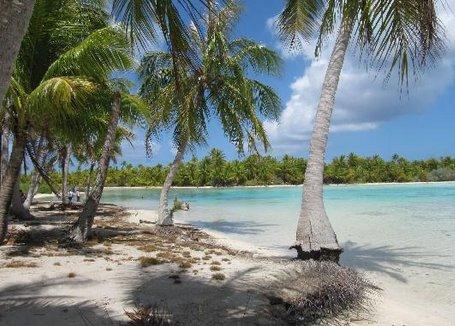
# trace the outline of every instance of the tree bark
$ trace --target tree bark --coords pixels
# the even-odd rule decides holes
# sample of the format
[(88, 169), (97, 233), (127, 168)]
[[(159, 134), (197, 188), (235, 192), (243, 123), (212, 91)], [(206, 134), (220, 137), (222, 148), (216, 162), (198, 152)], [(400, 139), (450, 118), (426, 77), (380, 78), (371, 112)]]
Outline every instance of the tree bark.
[(12, 200), (10, 210), (10, 214), (20, 220), (21, 220), (25, 221), (34, 219), (33, 215), (30, 212), (23, 204), (22, 199), (20, 193), (20, 172), (19, 174), (16, 181), (14, 186)]
[(12, 150), (8, 166), (5, 175), (3, 182), (2, 188), (0, 192), (0, 244), (4, 242), (7, 233), (8, 219), (8, 214), (12, 199), (14, 187), (16, 182), (18, 178), (25, 149), (26, 139), (26, 135), (23, 131), (15, 132), (15, 136)]
[(7, 167), (9, 158), (9, 136), (10, 132), (9, 125), (10, 121), (8, 112), (7, 111), (4, 117), (2, 126), (1, 145), (1, 149), (0, 170), (0, 187), (3, 182), (4, 176), (6, 172)]
[(26, 32), (33, 10), (35, 0), (0, 0), (0, 85), (0, 103), (2, 103), (6, 91), (9, 86), (13, 65), (19, 51), (22, 40)]
[(86, 202), (89, 196), (88, 195), (90, 192), (92, 180), (92, 177), (93, 171), (95, 167), (95, 162), (91, 162), (89, 170), (89, 172), (86, 183), (85, 198), (86, 196), (85, 200)]
[(336, 41), (328, 66), (323, 84), (319, 103), (317, 108), (310, 145), (310, 152), (305, 175), (303, 199), (296, 234), (296, 242), (293, 248), (297, 250), (299, 259), (314, 259), (338, 261), (342, 250), (338, 243), (336, 235), (326, 214), (323, 199), (323, 183), (324, 161), (332, 113), (339, 80), (353, 27), (352, 23), (343, 20)]
[(61, 193), (62, 195), (62, 204), (64, 205), (68, 204), (68, 178), (70, 161), (71, 153), (71, 145), (67, 145), (62, 149), (61, 160), (62, 185)]
[(103, 148), (102, 154), (100, 158), (97, 176), (92, 191), (86, 195), (87, 197), (83, 210), (78, 219), (71, 229), (69, 235), (69, 239), (74, 243), (84, 243), (90, 234), (94, 219), (103, 191), (112, 153), (114, 148), (116, 132), (121, 111), (121, 96), (118, 92), (114, 94), (110, 119)]
[(37, 170), (35, 169), (32, 174), (31, 178), (31, 182), (27, 193), (26, 198), (23, 204), (24, 208), (28, 210), (30, 209), (31, 205), (36, 194), (38, 193), (41, 181), (41, 176)]
[(57, 198), (61, 199), (61, 195), (53, 184), (48, 175), (47, 174), (48, 170), (52, 169), (53, 166), (57, 160), (57, 157), (51, 160), (48, 165), (48, 168), (44, 169), (40, 164), (40, 162), (36, 159), (35, 154), (30, 145), (29, 143), (26, 147), (30, 158), (34, 166), (35, 170), (37, 170), (43, 180), (47, 183), (51, 190)]
[[(39, 171), (35, 168), (31, 176), (31, 180), (30, 184), (25, 201), (24, 201), (23, 205), (25, 209), (29, 210), (33, 201), (34, 197), (37, 193), (42, 179)], [(43, 137), (41, 137), (38, 143), (37, 154), (36, 152), (37, 157), (36, 158), (42, 167), (45, 165), (48, 152), (45, 146)]]
[(173, 226), (173, 212), (169, 209), (168, 204), (168, 195), (174, 179), (180, 165), (183, 159), (186, 149), (187, 145), (186, 141), (179, 145), (176, 155), (172, 164), (171, 164), (169, 172), (167, 176), (163, 185), (160, 197), (159, 210), (157, 225), (164, 226)]

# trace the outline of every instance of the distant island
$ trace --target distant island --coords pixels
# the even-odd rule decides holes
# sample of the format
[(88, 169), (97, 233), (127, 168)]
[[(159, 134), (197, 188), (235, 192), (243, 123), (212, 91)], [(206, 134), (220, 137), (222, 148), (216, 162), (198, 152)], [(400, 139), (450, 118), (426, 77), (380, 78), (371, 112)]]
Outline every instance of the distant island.
[[(212, 149), (208, 155), (200, 159), (193, 157), (182, 164), (172, 185), (176, 186), (191, 186), (195, 187), (210, 186), (218, 187), (241, 186), (281, 185), (297, 185), (303, 183), (306, 164), (306, 158), (285, 155), (280, 159), (269, 156), (252, 155), (240, 160), (227, 160), (223, 152), (218, 149)], [(363, 157), (352, 153), (334, 158), (325, 168), (324, 183), (329, 184), (350, 184), (361, 183), (424, 182), (455, 181), (455, 157), (432, 158), (423, 160), (409, 160), (396, 154), (390, 160), (386, 160), (377, 155), (369, 157)], [(169, 169), (166, 165), (145, 166), (141, 165), (135, 166), (123, 161), (119, 166), (110, 168), (106, 180), (106, 186), (130, 187), (139, 186), (162, 186)], [(93, 183), (96, 172), (88, 168), (79, 167), (68, 175), (68, 184), (83, 189), (89, 184)], [(61, 172), (55, 169), (49, 175), (55, 185), (61, 184)], [(23, 175), (21, 181), (25, 189), (30, 182), (31, 175)], [(47, 184), (43, 182), (39, 192), (51, 192)]]

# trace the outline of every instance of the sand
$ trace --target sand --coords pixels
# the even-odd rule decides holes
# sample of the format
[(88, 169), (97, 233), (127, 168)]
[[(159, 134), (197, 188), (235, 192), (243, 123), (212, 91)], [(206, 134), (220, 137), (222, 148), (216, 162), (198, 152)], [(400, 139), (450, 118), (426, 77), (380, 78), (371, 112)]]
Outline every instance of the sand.
[[(211, 325), (223, 318), (225, 325), (276, 325), (280, 322), (272, 318), (267, 310), (268, 300), (260, 293), (265, 280), (281, 269), (289, 268), (290, 262), (276, 259), (269, 259), (270, 253), (254, 248), (249, 244), (233, 240), (223, 234), (210, 232), (217, 239), (209, 238), (207, 243), (222, 248), (207, 261), (201, 260), (186, 270), (182, 269), (177, 262), (141, 268), (138, 257), (154, 255), (139, 250), (137, 246), (127, 245), (120, 242), (91, 244), (90, 250), (70, 255), (55, 247), (43, 249), (39, 246), (33, 247), (25, 254), (15, 245), (10, 244), (0, 248), (0, 325), (61, 325), (108, 325), (126, 321), (125, 311), (130, 311), (139, 305), (158, 304), (188, 321), (188, 325)], [(370, 314), (348, 323), (354, 325), (452, 325), (453, 307), (442, 307), (429, 298), (405, 297), (401, 290), (407, 284), (400, 284), (378, 274), (369, 273), (365, 276), (384, 290), (371, 295), (372, 305)], [(147, 210), (131, 210), (116, 217), (118, 224), (116, 232), (142, 232), (149, 230), (156, 217), (156, 212)], [(219, 262), (226, 279), (222, 281), (213, 280), (210, 262), (215, 260)], [(52, 230), (52, 224), (67, 217), (58, 213), (51, 216), (48, 221), (39, 226), (39, 230)], [(10, 261), (34, 263), (36, 267), (5, 268)], [(194, 258), (204, 258), (204, 252), (186, 248)], [(106, 217), (97, 218), (97, 224), (102, 225), (111, 214), (107, 210)], [(15, 230), (30, 228), (17, 223)], [(178, 276), (179, 282), (169, 276)]]
[[(167, 310), (180, 320), (188, 320), (188, 325), (213, 325), (220, 320), (224, 320), (226, 325), (252, 324), (258, 322), (262, 325), (279, 325), (280, 321), (272, 319), (268, 311), (269, 303), (266, 297), (259, 293), (264, 277), (285, 266), (275, 262), (267, 263), (224, 247), (213, 239), (197, 234), (201, 239), (202, 248), (189, 249), (179, 242), (180, 237), (165, 243), (166, 251), (185, 251), (198, 261), (190, 267), (181, 268), (178, 262), (142, 267), (138, 259), (143, 256), (151, 257), (156, 256), (156, 252), (145, 252), (139, 249), (142, 245), (150, 243), (146, 239), (140, 243), (128, 243), (128, 237), (101, 243), (90, 243), (88, 249), (72, 253), (51, 244), (21, 246), (9, 243), (0, 248), (0, 325), (112, 325), (128, 321), (124, 311), (132, 311), (136, 306), (157, 304)], [(139, 223), (139, 220), (153, 220), (153, 213), (148, 211), (131, 211), (115, 217), (115, 224), (104, 225), (112, 215), (112, 211), (101, 211), (106, 217), (97, 218), (95, 228), (105, 226), (104, 233), (119, 232), (147, 235), (152, 226), (148, 223)], [(53, 225), (67, 217), (61, 212), (41, 214), (35, 213), (42, 223), (37, 227), (37, 232), (46, 232), (46, 241), (53, 236)], [(30, 230), (31, 226), (15, 223), (13, 234), (25, 230)], [(214, 261), (218, 262), (221, 271), (210, 271)], [(226, 280), (216, 280), (211, 277), (217, 273), (222, 273)], [(12, 261), (17, 265), (31, 265), (7, 268)], [(209, 253), (210, 259), (202, 259)]]

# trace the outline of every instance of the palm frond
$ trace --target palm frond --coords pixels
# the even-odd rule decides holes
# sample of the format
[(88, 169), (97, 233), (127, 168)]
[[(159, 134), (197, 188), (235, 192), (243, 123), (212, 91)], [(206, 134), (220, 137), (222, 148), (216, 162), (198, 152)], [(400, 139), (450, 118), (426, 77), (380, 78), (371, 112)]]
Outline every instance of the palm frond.
[(43, 79), (45, 80), (57, 76), (83, 76), (102, 81), (107, 80), (108, 74), (116, 70), (124, 70), (129, 68), (133, 65), (128, 50), (128, 43), (124, 35), (114, 28), (108, 27), (94, 32), (77, 46), (69, 50), (60, 56), (48, 69)]
[[(291, 48), (300, 48), (303, 46), (303, 42), (307, 42), (315, 36), (320, 27), (320, 20), (324, 12), (327, 0), (287, 0), (284, 8), (277, 20), (278, 33), (280, 37), (287, 46)], [(333, 3), (333, 0), (328, 1)]]

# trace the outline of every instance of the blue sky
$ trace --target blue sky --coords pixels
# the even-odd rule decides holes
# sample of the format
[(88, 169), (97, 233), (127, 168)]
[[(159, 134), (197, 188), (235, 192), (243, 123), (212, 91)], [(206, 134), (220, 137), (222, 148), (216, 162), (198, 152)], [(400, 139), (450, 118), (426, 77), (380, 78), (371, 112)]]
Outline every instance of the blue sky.
[[(455, 94), (454, 70), (455, 64), (455, 50), (452, 44), (455, 40), (455, 20), (453, 12), (446, 10), (440, 14), (446, 29), (448, 48), (438, 65), (410, 85), (409, 94), (400, 94), (397, 84), (393, 79), (385, 86), (380, 77), (375, 79), (376, 71), (367, 70), (357, 62), (354, 51), (346, 59), (335, 107), (327, 157), (328, 161), (338, 155), (354, 152), (364, 156), (377, 154), (389, 159), (395, 152), (412, 159), (455, 155), (455, 112), (454, 108)], [(284, 62), (282, 77), (262, 79), (276, 89), (282, 100), (284, 109), (278, 122), (265, 121), (272, 145), (271, 155), (280, 156), (286, 153), (306, 157), (312, 121), (332, 43), (329, 39), (320, 58), (316, 59), (312, 56), (314, 45), (310, 44), (299, 54), (286, 52), (274, 34), (273, 21), (283, 5), (283, 1), (243, 0), (244, 9), (235, 34), (239, 36), (246, 36), (273, 48), (283, 54)], [(128, 144), (123, 145), (123, 160), (136, 164), (144, 164), (169, 163), (172, 159), (174, 151), (168, 134), (164, 134), (155, 141), (155, 155), (151, 158), (145, 157), (143, 131), (137, 129), (137, 136), (134, 142), (134, 149)], [(229, 158), (237, 158), (235, 147), (226, 141), (217, 122), (211, 120), (209, 128), (209, 146), (198, 149), (194, 154), (203, 157), (213, 146), (222, 149)], [(455, 0), (447, 0), (450, 7), (455, 9)]]

